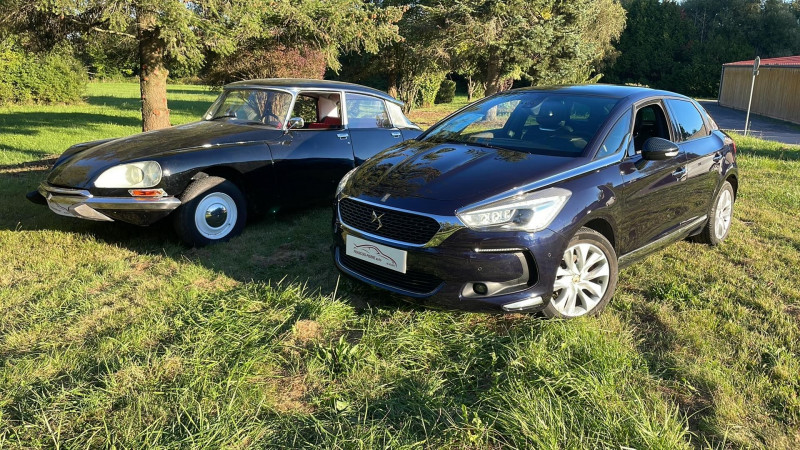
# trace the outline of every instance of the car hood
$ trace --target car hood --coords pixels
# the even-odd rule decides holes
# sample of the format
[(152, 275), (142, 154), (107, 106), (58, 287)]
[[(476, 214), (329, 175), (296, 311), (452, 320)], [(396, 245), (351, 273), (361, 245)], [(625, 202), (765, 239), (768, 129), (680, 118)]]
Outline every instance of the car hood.
[(258, 125), (248, 125), (227, 120), (201, 121), (173, 127), (141, 133), (126, 137), (112, 140), (84, 149), (79, 149), (72, 154), (62, 158), (49, 174), (47, 182), (59, 186), (81, 188), (87, 188), (93, 179), (108, 168), (121, 163), (147, 159), (182, 151), (217, 147), (217, 146), (275, 139), (281, 136), (282, 131)]
[(463, 206), (505, 191), (542, 179), (579, 166), (584, 163), (583, 158), (550, 156), (478, 146), (448, 143), (432, 143), (420, 141), (385, 151), (368, 160), (353, 174), (348, 190), (349, 195), (399, 199), (411, 197), (448, 201), (458, 200)]

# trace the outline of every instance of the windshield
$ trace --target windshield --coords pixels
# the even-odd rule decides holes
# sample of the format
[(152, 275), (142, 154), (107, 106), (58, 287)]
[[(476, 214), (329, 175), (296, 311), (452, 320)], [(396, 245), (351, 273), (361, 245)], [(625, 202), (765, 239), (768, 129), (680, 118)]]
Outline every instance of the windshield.
[(266, 89), (237, 89), (224, 91), (214, 103), (205, 116), (206, 120), (230, 119), (262, 124), (281, 129), (286, 122), (293, 95), (286, 92)]
[(611, 98), (540, 92), (513, 91), (470, 106), (428, 132), (425, 141), (461, 143), (558, 156), (580, 156), (587, 144), (605, 121), (618, 100)]

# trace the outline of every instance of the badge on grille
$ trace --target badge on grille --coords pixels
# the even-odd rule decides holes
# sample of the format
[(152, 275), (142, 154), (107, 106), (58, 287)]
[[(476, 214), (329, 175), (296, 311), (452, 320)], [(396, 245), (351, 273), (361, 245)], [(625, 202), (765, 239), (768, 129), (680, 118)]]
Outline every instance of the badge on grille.
[(375, 230), (379, 230), (382, 226), (381, 218), (382, 218), (385, 213), (378, 215), (373, 209), (372, 214), (372, 219), (370, 223), (374, 223), (377, 222), (377, 226)]

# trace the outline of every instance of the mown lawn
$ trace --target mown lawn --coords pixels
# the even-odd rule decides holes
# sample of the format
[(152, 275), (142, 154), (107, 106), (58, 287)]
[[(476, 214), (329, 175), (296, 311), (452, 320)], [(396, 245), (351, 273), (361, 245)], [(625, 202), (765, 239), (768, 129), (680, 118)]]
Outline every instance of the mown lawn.
[[(524, 448), (800, 448), (800, 226), (800, 149), (738, 137), (742, 179), (731, 237), (718, 249), (683, 241), (622, 272), (618, 293), (602, 317), (563, 322), (522, 315), (497, 316), (434, 311), (417, 308), (377, 292), (338, 280), (329, 255), (330, 210), (323, 208), (283, 213), (251, 223), (242, 236), (226, 244), (195, 250), (180, 246), (168, 225), (140, 228), (118, 224), (99, 224), (59, 217), (23, 198), (45, 175), (46, 165), (36, 162), (80, 141), (131, 134), (139, 130), (138, 87), (132, 84), (91, 84), (85, 105), (0, 108), (0, 367), (0, 447), (143, 447)], [(169, 99), (174, 124), (199, 118), (215, 95), (201, 87), (172, 86)], [(438, 107), (411, 116), (426, 125), (456, 106)]]

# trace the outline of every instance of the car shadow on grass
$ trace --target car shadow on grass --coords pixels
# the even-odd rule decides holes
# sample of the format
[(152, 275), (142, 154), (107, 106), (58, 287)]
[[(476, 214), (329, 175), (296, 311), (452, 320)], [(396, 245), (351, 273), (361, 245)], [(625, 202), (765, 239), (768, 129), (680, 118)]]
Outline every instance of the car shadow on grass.
[(393, 305), (414, 310), (422, 308), (397, 300), (394, 296), (350, 281), (339, 275), (332, 260), (331, 251), (332, 238), (330, 233), (331, 211), (330, 206), (318, 206), (249, 218), (243, 234), (226, 242), (200, 248), (190, 248), (182, 244), (173, 229), (170, 217), (148, 227), (141, 227), (120, 222), (96, 222), (60, 216), (53, 213), (45, 206), (31, 203), (25, 197), (26, 193), (35, 189), (45, 177), (49, 165), (41, 160), (24, 163), (0, 166), (0, 188), (6, 195), (0, 199), (0, 209), (8, 213), (0, 215), (0, 230), (29, 232), (52, 231), (80, 235), (140, 254), (165, 256), (176, 261), (198, 264), (240, 282), (246, 283), (254, 281), (280, 285), (296, 284), (303, 285), (308, 293), (337, 297), (349, 303), (358, 311), (379, 305)]

